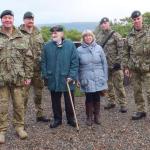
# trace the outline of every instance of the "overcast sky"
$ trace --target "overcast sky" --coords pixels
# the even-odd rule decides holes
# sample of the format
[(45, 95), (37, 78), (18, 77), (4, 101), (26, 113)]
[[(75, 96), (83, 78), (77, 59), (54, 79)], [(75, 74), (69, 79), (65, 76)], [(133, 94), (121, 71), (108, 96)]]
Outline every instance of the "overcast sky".
[(148, 0), (1, 0), (0, 5), (0, 12), (1, 12), (6, 9), (12, 9), (15, 15), (15, 24), (18, 25), (22, 23), (22, 19), (23, 15), (26, 11), (31, 11), (33, 12), (35, 16), (35, 20), (37, 24), (54, 23), (76, 22), (98, 22), (102, 17), (106, 16), (110, 18), (111, 20), (118, 19), (130, 16), (132, 11), (135, 10), (139, 10), (143, 13), (148, 12), (150, 12), (150, 1)]

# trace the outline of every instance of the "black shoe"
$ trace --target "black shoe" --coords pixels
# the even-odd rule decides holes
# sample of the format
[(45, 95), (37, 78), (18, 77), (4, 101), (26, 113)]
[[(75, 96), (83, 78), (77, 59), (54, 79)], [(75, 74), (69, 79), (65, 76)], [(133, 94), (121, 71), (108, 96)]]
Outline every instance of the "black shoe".
[(146, 117), (146, 112), (136, 112), (134, 115), (133, 113), (132, 120), (138, 120), (143, 118)]
[(68, 120), (67, 122), (70, 126), (75, 127), (76, 127), (76, 123), (74, 119), (70, 119), (72, 120)]
[(119, 112), (124, 113), (126, 113), (127, 112), (127, 108), (125, 106), (121, 106), (119, 110)]
[(51, 120), (49, 119), (44, 116), (41, 117), (37, 117), (36, 120), (38, 122), (49, 122)]
[(50, 128), (55, 128), (62, 124), (62, 121), (58, 120), (54, 120), (50, 125)]
[(104, 109), (108, 109), (115, 108), (116, 105), (114, 104), (108, 103), (105, 107), (104, 105)]

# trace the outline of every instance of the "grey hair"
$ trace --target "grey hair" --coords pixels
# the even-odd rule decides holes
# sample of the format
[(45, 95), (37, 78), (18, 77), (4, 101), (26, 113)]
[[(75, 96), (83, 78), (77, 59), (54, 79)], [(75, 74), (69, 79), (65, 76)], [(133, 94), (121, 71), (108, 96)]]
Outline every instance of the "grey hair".
[(89, 35), (90, 35), (94, 38), (92, 39), (95, 40), (95, 36), (93, 32), (91, 31), (93, 30), (87, 29), (83, 31), (82, 34), (82, 42), (84, 37), (84, 36)]

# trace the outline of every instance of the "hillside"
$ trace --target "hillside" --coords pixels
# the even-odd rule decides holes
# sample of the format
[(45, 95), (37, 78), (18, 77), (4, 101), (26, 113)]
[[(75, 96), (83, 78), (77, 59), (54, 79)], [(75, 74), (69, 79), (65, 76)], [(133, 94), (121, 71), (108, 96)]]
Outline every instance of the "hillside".
[(87, 29), (94, 30), (96, 27), (98, 23), (99, 22), (74, 22), (70, 23), (64, 23), (50, 24), (39, 24), (38, 26), (39, 28), (43, 26), (47, 26), (50, 27), (55, 25), (59, 25), (58, 24), (63, 26), (68, 30), (75, 29), (81, 32), (85, 29)]

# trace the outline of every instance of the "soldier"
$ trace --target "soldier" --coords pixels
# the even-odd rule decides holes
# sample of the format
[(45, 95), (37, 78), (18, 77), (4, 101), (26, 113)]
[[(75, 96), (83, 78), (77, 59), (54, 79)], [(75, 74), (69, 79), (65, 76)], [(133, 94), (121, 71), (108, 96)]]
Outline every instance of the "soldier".
[[(34, 72), (31, 85), (33, 86), (35, 95), (34, 100), (35, 106), (37, 110), (36, 117), (37, 122), (41, 121), (42, 122), (48, 122), (49, 120), (43, 114), (43, 110), (41, 105), (42, 101), (42, 90), (44, 86), (43, 82), (40, 75), (40, 69), (41, 51), (42, 47), (44, 42), (41, 34), (36, 26), (34, 26), (34, 16), (32, 12), (26, 12), (24, 15), (23, 20), (24, 18), (24, 24), (20, 25), (19, 29), (28, 39), (29, 37), (31, 48), (33, 55), (34, 68)], [(25, 112), (27, 108), (28, 97), (29, 95), (29, 91), (30, 87), (27, 87), (25, 93), (26, 91), (25, 97), (24, 95), (25, 101)]]
[[(103, 108), (108, 109), (114, 108), (116, 104), (115, 103), (116, 99), (119, 102), (120, 106), (119, 112), (125, 113), (127, 112), (126, 103), (126, 97), (125, 90), (123, 84), (123, 79), (124, 77), (123, 72), (121, 66), (121, 56), (123, 49), (123, 42), (122, 38), (120, 34), (112, 30), (110, 26), (109, 19), (105, 17), (101, 19), (100, 24), (99, 31), (97, 27), (95, 32), (96, 38), (97, 43), (103, 47), (105, 52), (108, 64), (108, 73), (109, 71), (108, 78), (108, 104)], [(115, 92), (114, 90), (115, 88)], [(115, 94), (116, 92), (116, 96)]]
[(62, 27), (58, 25), (59, 26), (55, 26), (50, 29), (51, 33), (52, 40), (50, 41), (44, 46), (43, 51), (41, 65), (42, 63), (42, 76), (45, 80), (45, 84), (46, 82), (49, 90), (50, 90), (51, 94), (52, 105), (54, 117), (54, 121), (50, 125), (51, 128), (55, 128), (62, 124), (62, 117), (61, 98), (62, 94), (64, 95), (65, 105), (66, 115), (67, 119), (67, 123), (71, 126), (75, 127), (76, 125), (74, 118), (73, 110), (71, 104), (68, 91), (67, 90), (66, 82), (70, 83), (70, 84), (71, 93), (74, 100), (74, 94), (73, 94), (75, 86), (72, 82), (74, 81), (72, 80), (77, 80), (77, 76), (79, 64), (78, 61), (77, 52), (75, 46), (70, 40), (64, 39), (64, 31)]
[(8, 103), (11, 95), (11, 97), (13, 105), (13, 124), (18, 135), (21, 139), (25, 139), (28, 135), (24, 129), (24, 100), (22, 95), (24, 87), (24, 86), (28, 86), (30, 84), (33, 70), (32, 56), (32, 52), (29, 48), (29, 40), (25, 38), (23, 34), (13, 25), (14, 21), (14, 15), (12, 11), (10, 10), (6, 10), (2, 12), (0, 16), (2, 25), (0, 28), (0, 144), (5, 143), (5, 134), (7, 129), (8, 123)]
[(143, 99), (143, 94), (142, 90), (143, 90), (142, 86), (143, 82), (146, 90), (146, 92), (149, 105), (150, 103), (150, 27), (143, 24), (143, 19), (140, 11), (133, 11), (131, 15), (131, 16), (133, 22), (133, 26), (132, 30), (129, 34), (127, 38), (127, 45), (128, 47), (125, 52), (123, 59), (124, 64), (128, 64), (128, 66), (130, 70), (132, 73), (132, 81), (134, 92), (134, 96), (135, 102), (137, 106), (137, 112), (134, 113), (132, 117), (132, 120), (138, 120), (144, 117), (146, 117), (145, 104), (144, 97)]

